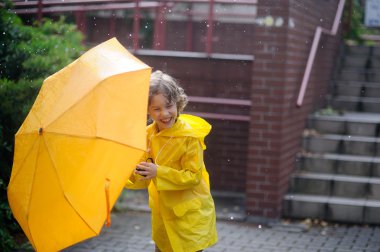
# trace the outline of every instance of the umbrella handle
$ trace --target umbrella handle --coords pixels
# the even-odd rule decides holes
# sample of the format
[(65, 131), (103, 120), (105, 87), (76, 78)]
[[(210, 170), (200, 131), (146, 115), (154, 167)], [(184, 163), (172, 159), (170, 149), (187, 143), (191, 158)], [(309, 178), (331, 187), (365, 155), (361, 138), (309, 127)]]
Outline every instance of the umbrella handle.
[(106, 200), (107, 212), (106, 223), (106, 227), (110, 227), (111, 223), (110, 212), (110, 206), (109, 191), (110, 183), (110, 179), (106, 178), (105, 187)]

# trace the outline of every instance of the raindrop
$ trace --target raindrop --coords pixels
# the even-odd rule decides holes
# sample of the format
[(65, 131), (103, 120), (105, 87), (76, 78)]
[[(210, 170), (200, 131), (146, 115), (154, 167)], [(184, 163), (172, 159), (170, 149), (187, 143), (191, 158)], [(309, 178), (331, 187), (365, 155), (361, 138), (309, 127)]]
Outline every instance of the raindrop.
[(263, 227), (260, 225), (258, 225), (258, 228), (261, 229)]
[(146, 24), (145, 28), (147, 29), (148, 27)]
[(4, 30), (3, 35), (5, 35), (6, 34)]

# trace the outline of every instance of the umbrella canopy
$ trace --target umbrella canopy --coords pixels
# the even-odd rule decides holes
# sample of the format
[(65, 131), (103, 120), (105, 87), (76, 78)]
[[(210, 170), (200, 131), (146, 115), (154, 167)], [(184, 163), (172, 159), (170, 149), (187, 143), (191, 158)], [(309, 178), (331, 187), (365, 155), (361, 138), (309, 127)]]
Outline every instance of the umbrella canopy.
[(146, 148), (146, 138), (145, 134), (149, 84), (151, 68), (132, 55), (114, 38), (94, 47), (68, 66), (48, 78), (44, 82), (32, 108), (15, 137), (15, 153), (10, 182), (8, 188), (8, 200), (13, 213), (34, 248), (38, 251), (56, 251), (99, 234), (110, 211), (122, 191), (123, 187)]

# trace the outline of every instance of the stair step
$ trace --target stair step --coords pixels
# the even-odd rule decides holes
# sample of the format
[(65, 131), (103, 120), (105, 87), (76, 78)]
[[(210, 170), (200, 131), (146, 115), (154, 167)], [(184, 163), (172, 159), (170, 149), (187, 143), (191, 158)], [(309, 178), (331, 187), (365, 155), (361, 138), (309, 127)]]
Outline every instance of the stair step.
[(322, 135), (315, 135), (305, 136), (303, 139), (303, 147), (305, 148), (306, 152), (319, 153), (321, 154), (326, 153), (347, 154), (352, 155), (375, 156), (380, 156), (380, 139), (371, 137), (361, 136), (339, 135), (327, 134)]
[(290, 186), (290, 192), (295, 193), (301, 193), (319, 195), (330, 195), (338, 197), (364, 198), (380, 200), (380, 178), (357, 176), (327, 174), (304, 172), (299, 172), (292, 175)]
[(380, 67), (380, 59), (379, 59), (374, 56), (373, 55), (370, 59), (370, 62), (368, 62), (369, 56), (364, 54), (360, 55), (347, 55), (344, 60), (343, 63), (343, 69), (346, 70), (353, 68), (360, 69), (364, 69), (369, 68), (376, 69)]
[(380, 178), (380, 158), (376, 157), (360, 156), (355, 155), (321, 154), (307, 154), (299, 156), (299, 162), (297, 162), (297, 169), (300, 171), (329, 174), (343, 175), (362, 176)]
[(337, 221), (356, 223), (361, 223), (380, 224), (380, 220), (379, 216), (380, 212), (380, 200), (358, 199), (342, 197), (324, 196), (301, 194), (287, 194), (284, 198), (284, 215), (288, 217), (299, 218), (316, 218), (328, 220)]
[(354, 136), (365, 136), (374, 137), (378, 136), (380, 129), (380, 114), (372, 113), (364, 113), (346, 112), (339, 114), (324, 115), (318, 112), (308, 116), (308, 128), (313, 129), (320, 133), (349, 135)]
[(334, 81), (333, 92), (327, 96), (327, 103), (331, 105), (333, 109), (322, 110), (308, 117), (307, 127), (304, 132), (303, 143), (303, 151), (297, 156), (296, 171), (291, 177), (289, 185), (289, 192), (284, 198), (284, 216), (295, 218), (316, 218), (334, 221), (357, 223), (380, 224), (380, 84), (380, 47), (354, 46), (345, 46), (344, 59), (341, 63)]
[(339, 80), (343, 80), (360, 81), (379, 82), (380, 82), (380, 74), (378, 70), (377, 69), (371, 70), (367, 70), (359, 68), (357, 69), (351, 69), (347, 70), (343, 69), (340, 73), (339, 76)]
[(380, 84), (375, 83), (355, 82), (351, 83), (347, 83), (341, 82), (343, 83), (337, 83), (335, 87), (335, 90), (334, 95), (337, 96), (347, 96), (362, 97), (379, 98), (380, 96)]
[(358, 56), (363, 55), (367, 56), (371, 54), (372, 52), (372, 56), (380, 56), (380, 47), (378, 46), (370, 46), (356, 45), (354, 46), (346, 46), (346, 56), (350, 56), (354, 55)]
[(351, 111), (360, 111), (368, 113), (380, 113), (380, 98), (361, 97), (345, 96), (337, 96), (329, 99), (331, 99), (331, 101), (330, 102), (334, 108), (338, 110)]

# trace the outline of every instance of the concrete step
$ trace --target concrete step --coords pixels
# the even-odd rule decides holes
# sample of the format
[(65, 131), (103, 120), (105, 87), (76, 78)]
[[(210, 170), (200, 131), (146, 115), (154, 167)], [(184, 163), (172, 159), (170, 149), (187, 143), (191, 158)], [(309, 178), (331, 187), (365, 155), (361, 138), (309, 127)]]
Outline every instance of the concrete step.
[(370, 57), (367, 55), (363, 54), (361, 55), (346, 55), (343, 61), (342, 66), (344, 70), (355, 69), (363, 69), (361, 70), (368, 69), (376, 69), (380, 68), (380, 58), (375, 56)]
[(283, 212), (285, 217), (298, 218), (314, 218), (340, 222), (377, 224), (380, 224), (380, 200), (358, 199), (344, 197), (324, 196), (301, 194), (287, 194), (284, 198), (284, 207)]
[(290, 188), (289, 192), (295, 194), (299, 193), (326, 196), (358, 198), (365, 198), (373, 200), (380, 200), (380, 178), (367, 177), (361, 176), (356, 176), (340, 175), (305, 172), (298, 172), (293, 174), (290, 181)]
[(324, 154), (305, 154), (307, 153), (299, 155), (297, 159), (296, 167), (298, 171), (302, 172), (323, 173), (321, 174), (339, 175), (362, 176), (367, 177), (380, 178), (380, 158), (378, 157), (359, 156), (353, 155)]
[(324, 134), (322, 135), (309, 135), (303, 137), (303, 148), (306, 153), (317, 153), (322, 154), (326, 153), (345, 154), (351, 155), (374, 156), (380, 156), (380, 140), (379, 138), (360, 136), (341, 135), (329, 134)]
[(379, 71), (375, 69), (371, 70), (367, 70), (358, 68), (359, 69), (352, 69), (346, 70), (344, 69), (339, 73), (338, 78), (339, 80), (348, 81), (361, 81), (376, 82), (380, 82), (380, 73)]
[(314, 129), (317, 133), (322, 134), (339, 134), (344, 135), (359, 136), (378, 137), (380, 134), (380, 114), (374, 113), (368, 113), (348, 112), (325, 115), (321, 111), (308, 116), (307, 128)]
[(380, 98), (380, 83), (376, 83), (356, 82), (348, 82), (340, 81), (342, 82), (337, 82), (335, 86), (334, 87), (334, 96), (348, 96), (361, 97), (365, 97)]
[(332, 106), (335, 109), (343, 111), (359, 111), (369, 113), (380, 113), (380, 98), (365, 97), (343, 96), (338, 96), (334, 97), (327, 97), (327, 99), (331, 101), (329, 102)]
[(357, 45), (355, 46), (346, 46), (346, 55), (365, 55), (380, 56), (380, 46), (373, 46)]

